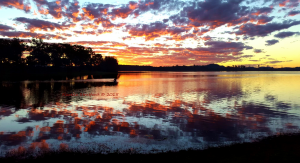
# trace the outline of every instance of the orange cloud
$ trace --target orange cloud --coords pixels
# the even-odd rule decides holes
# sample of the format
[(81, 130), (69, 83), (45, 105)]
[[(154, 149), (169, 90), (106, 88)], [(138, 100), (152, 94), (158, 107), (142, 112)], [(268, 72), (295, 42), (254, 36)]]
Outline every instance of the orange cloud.
[(90, 19), (92, 20), (96, 17), (91, 13), (92, 12), (86, 9), (87, 8), (82, 8), (82, 12), (83, 11), (85, 16), (86, 16)]
[(0, 6), (4, 6), (9, 7), (10, 6), (14, 7), (18, 9), (22, 9), (20, 10), (24, 9), (24, 7), (23, 0), (1, 0), (0, 2)]
[(41, 14), (45, 15), (49, 14), (49, 10), (44, 8), (41, 6), (39, 7), (38, 5), (38, 12)]
[(281, 7), (285, 7), (287, 2), (289, 2), (289, 0), (286, 0), (281, 3), (279, 3), (280, 8)]
[(129, 2), (129, 8), (132, 10), (136, 9), (138, 6), (139, 5), (135, 2), (131, 2), (133, 1)]

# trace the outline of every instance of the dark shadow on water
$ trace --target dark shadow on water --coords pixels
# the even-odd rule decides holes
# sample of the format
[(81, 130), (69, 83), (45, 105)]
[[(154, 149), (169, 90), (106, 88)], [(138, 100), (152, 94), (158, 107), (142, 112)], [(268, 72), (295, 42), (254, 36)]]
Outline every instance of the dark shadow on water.
[(119, 73), (100, 73), (102, 72), (96, 73), (86, 73), (88, 74), (74, 72), (66, 73), (68, 72), (60, 73), (47, 73), (40, 72), (38, 73), (23, 73), (25, 74), (20, 73), (4, 74), (0, 76), (0, 82), (2, 81), (7, 82), (26, 81), (47, 81), (66, 80), (76, 80), (95, 79), (117, 79), (121, 76), (120, 75)]
[[(4, 82), (0, 82), (0, 93), (1, 91), (0, 105), (4, 107), (7, 106), (7, 107), (12, 106), (18, 110), (20, 108), (25, 108), (29, 107), (29, 102), (35, 108), (39, 107), (43, 107), (44, 105), (62, 100), (61, 102), (67, 103), (71, 102), (71, 96), (63, 96), (63, 93), (67, 94), (68, 93), (75, 93), (73, 92), (81, 93), (85, 93), (80, 91), (80, 90), (88, 88), (108, 86), (117, 86), (119, 83), (115, 80), (121, 76), (119, 75), (88, 75), (84, 76), (80, 76), (74, 77), (70, 76), (66, 76), (64, 80), (60, 78), (55, 78), (55, 80), (45, 82), (41, 81), (18, 81), (10, 82), (8, 81)], [(101, 81), (93, 82), (92, 79), (106, 79), (106, 80), (110, 79), (112, 81)], [(82, 100), (84, 97), (79, 96), (76, 100)], [(84, 81), (87, 79), (91, 79), (92, 80)], [(66, 78), (69, 80), (65, 80)], [(7, 112), (4, 114), (8, 114)]]

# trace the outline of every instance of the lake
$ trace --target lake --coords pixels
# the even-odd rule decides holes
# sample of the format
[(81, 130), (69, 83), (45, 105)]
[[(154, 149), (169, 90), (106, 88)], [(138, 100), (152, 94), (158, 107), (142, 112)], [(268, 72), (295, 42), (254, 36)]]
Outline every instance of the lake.
[(170, 150), (176, 151), (189, 148), (203, 149), (209, 145), (229, 144), (236, 142), (250, 142), (258, 138), (285, 132), (299, 132), (300, 120), (300, 72), (271, 72), (237, 71), (239, 72), (163, 72), (121, 73), (116, 82), (111, 79), (90, 79), (85, 76), (70, 80), (1, 82), (0, 89), (0, 149), (2, 153), (14, 149), (29, 149), (33, 150), (46, 149), (56, 149), (64, 147), (81, 149), (96, 148), (103, 151), (109, 152), (119, 149), (120, 151), (130, 149), (143, 153), (147, 153)]

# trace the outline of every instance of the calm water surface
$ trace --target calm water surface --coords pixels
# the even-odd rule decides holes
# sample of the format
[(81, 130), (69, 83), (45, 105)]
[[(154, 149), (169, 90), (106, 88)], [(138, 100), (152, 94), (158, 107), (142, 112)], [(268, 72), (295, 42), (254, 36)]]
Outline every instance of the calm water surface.
[(32, 150), (47, 149), (56, 149), (64, 147), (86, 149), (93, 147), (97, 147), (108, 152), (118, 149), (123, 150), (131, 149), (141, 153), (155, 152), (159, 150), (178, 150), (190, 148), (203, 148), (208, 145), (237, 142), (252, 141), (258, 137), (272, 135), (282, 132), (297, 132), (300, 125), (300, 72), (147, 72), (143, 73), (122, 73), (116, 83), (111, 79), (98, 79), (47, 81), (0, 82), (0, 151), (4, 152), (13, 149), (28, 149)]

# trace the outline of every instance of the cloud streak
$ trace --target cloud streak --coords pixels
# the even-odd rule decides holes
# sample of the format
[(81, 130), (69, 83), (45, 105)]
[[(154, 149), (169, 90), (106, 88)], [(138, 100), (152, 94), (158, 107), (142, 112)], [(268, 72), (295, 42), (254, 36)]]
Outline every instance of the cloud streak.
[(25, 23), (26, 29), (32, 31), (30, 32), (39, 31), (54, 31), (55, 29), (60, 30), (66, 30), (73, 26), (75, 26), (74, 24), (66, 25), (55, 23), (54, 23), (47, 21), (36, 19), (31, 19), (23, 17), (19, 17), (14, 19), (14, 20), (22, 23)]
[(279, 42), (280, 41), (274, 39), (272, 40), (267, 40), (266, 43), (268, 43), (264, 45), (269, 46), (270, 46), (275, 44)]
[(284, 38), (290, 37), (294, 35), (300, 35), (300, 32), (281, 32), (275, 35), (274, 36), (274, 37), (283, 39)]

